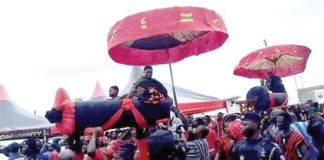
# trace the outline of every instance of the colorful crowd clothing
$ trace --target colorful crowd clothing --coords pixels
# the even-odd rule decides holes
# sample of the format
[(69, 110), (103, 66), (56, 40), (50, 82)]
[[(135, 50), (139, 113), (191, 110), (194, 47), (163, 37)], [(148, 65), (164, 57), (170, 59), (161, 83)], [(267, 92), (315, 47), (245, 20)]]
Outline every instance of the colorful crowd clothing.
[(220, 157), (222, 157), (222, 159), (227, 160), (231, 160), (231, 141), (233, 141), (231, 137), (228, 135), (226, 135), (222, 137), (219, 140), (219, 142), (217, 146), (217, 152), (220, 153)]
[(223, 121), (219, 119), (217, 119), (215, 125), (215, 131), (218, 138), (218, 139), (223, 136)]
[(219, 153), (218, 158), (223, 160), (230, 160), (231, 158), (231, 147), (239, 141), (243, 140), (244, 136), (241, 132), (240, 129), (241, 122), (239, 121), (233, 121), (228, 124), (228, 128), (230, 133), (221, 137), (219, 140), (217, 147), (217, 152)]
[(209, 160), (210, 158), (209, 152), (208, 149), (208, 144), (205, 139), (195, 139), (197, 140), (190, 141), (186, 143), (189, 151), (188, 152), (186, 158), (186, 160)]
[(215, 156), (216, 154), (216, 145), (218, 141), (218, 136), (217, 138), (216, 132), (210, 129), (209, 128), (209, 132), (206, 138), (206, 140), (208, 144), (209, 153), (211, 157)]
[(298, 149), (302, 143), (305, 143), (307, 146), (307, 144), (304, 137), (298, 132), (296, 131), (292, 131), (292, 132), (288, 137), (284, 137), (283, 133), (279, 133), (278, 138), (277, 136), (277, 141), (282, 150), (283, 150), (285, 158), (289, 160), (296, 160), (300, 159), (301, 155), (299, 157)]

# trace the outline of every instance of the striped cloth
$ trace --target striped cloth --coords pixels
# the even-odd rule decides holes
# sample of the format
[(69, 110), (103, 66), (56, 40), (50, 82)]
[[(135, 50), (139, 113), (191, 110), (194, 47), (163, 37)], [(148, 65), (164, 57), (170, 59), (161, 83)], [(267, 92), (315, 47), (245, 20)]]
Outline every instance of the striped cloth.
[(197, 140), (187, 142), (187, 146), (189, 150), (186, 157), (186, 160), (209, 160), (210, 158), (209, 154), (208, 145), (207, 141), (204, 139), (195, 139)]
[(277, 138), (279, 146), (281, 146), (282, 150), (284, 151), (284, 155), (287, 160), (298, 160), (299, 158), (297, 151), (298, 147), (303, 143), (307, 144), (304, 138), (299, 132), (295, 131), (293, 131), (289, 137), (289, 138), (286, 143), (283, 140), (283, 135), (284, 134), (280, 133)]

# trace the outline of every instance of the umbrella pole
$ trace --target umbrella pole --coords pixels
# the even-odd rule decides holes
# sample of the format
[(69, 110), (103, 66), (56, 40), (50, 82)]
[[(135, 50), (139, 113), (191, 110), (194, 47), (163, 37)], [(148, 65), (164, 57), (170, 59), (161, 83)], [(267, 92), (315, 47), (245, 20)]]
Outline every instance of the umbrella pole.
[(180, 112), (177, 101), (176, 93), (175, 89), (173, 76), (172, 67), (170, 59), (171, 59), (170, 56), (168, 48), (167, 51), (169, 62), (169, 67), (171, 78), (172, 86), (173, 94), (175, 105), (178, 111)]
[(269, 46), (267, 44), (267, 43), (266, 39), (263, 40), (264, 42), (265, 47)]
[(298, 87), (296, 77), (294, 74), (293, 78), (294, 77), (295, 84), (297, 92), (298, 92)]

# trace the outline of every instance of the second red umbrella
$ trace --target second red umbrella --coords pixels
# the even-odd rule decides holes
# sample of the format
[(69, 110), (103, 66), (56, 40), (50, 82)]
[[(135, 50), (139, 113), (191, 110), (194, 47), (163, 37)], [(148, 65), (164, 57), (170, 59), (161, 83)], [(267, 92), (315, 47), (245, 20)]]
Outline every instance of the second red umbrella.
[(267, 79), (267, 72), (272, 72), (276, 75), (280, 77), (284, 77), (294, 75), (302, 72), (305, 70), (308, 58), (311, 52), (311, 51), (308, 47), (300, 45), (278, 45), (265, 48), (252, 52), (241, 59), (239, 63), (234, 70), (234, 75), (242, 76), (249, 78), (254, 78)]

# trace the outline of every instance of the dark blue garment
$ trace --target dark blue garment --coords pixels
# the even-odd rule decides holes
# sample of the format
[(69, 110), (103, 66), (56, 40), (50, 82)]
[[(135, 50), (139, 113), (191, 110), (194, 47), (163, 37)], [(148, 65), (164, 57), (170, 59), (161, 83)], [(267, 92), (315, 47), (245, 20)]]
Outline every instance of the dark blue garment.
[(41, 156), (42, 160), (49, 160), (51, 153), (50, 151), (47, 151), (41, 154)]
[(172, 159), (172, 156), (175, 150), (176, 150), (175, 145), (175, 141), (171, 131), (160, 129), (159, 129), (148, 137), (149, 148), (150, 152), (150, 159), (157, 160), (167, 160)]
[(26, 157), (24, 155), (18, 152), (10, 154), (9, 159), (7, 160), (17, 160), (15, 159)]
[(276, 76), (272, 76), (267, 80), (271, 82), (270, 83), (269, 90), (273, 92), (274, 93), (287, 93), (280, 77)]
[(284, 159), (284, 157), (281, 150), (278, 145), (261, 137), (262, 138), (256, 139), (245, 139), (238, 143), (236, 143), (232, 149), (232, 159), (235, 160), (243, 160), (241, 159), (248, 160), (279, 160)]
[(261, 86), (257, 86), (252, 88), (247, 92), (246, 99), (252, 99), (256, 98), (255, 106), (254, 106), (256, 110), (265, 110), (269, 109), (270, 105), (269, 93), (267, 89), (265, 87)]

